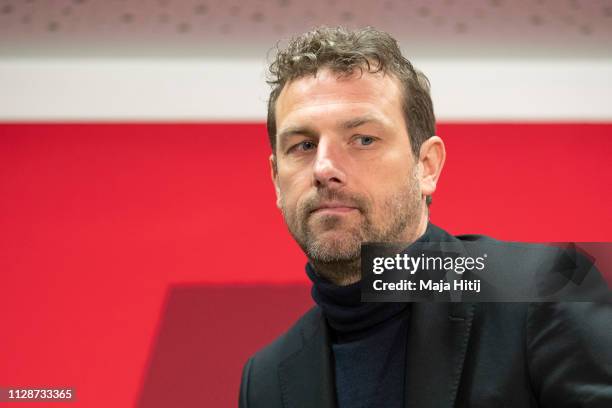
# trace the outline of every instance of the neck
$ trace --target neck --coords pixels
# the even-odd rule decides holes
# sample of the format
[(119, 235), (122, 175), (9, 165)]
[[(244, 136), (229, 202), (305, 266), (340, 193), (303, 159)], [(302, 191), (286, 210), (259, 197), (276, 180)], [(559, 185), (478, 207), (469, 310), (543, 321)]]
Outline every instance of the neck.
[(361, 277), (361, 257), (349, 260), (336, 262), (322, 262), (310, 259), (309, 260), (317, 275), (322, 276), (339, 286), (346, 286), (358, 282)]

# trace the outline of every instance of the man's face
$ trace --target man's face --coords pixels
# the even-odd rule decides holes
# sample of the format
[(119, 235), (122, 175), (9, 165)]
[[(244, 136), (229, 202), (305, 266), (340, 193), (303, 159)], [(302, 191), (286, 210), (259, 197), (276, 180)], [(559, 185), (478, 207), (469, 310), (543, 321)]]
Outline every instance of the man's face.
[(406, 242), (412, 240), (423, 213), (418, 175), (401, 106), (402, 94), (397, 80), (389, 75), (354, 72), (351, 76), (342, 78), (325, 68), (314, 75), (296, 79), (285, 86), (276, 103), (277, 144), (275, 157), (271, 158), (278, 205), (293, 236), (311, 260), (322, 263), (347, 262), (359, 259), (361, 242)]

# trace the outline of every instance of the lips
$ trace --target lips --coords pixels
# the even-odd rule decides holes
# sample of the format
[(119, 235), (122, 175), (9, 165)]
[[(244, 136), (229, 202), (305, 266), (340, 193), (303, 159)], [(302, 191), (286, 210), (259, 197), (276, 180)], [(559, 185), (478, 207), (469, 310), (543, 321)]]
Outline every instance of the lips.
[(350, 212), (357, 209), (356, 207), (350, 204), (339, 202), (330, 202), (326, 203), (323, 203), (316, 206), (310, 213), (345, 213)]

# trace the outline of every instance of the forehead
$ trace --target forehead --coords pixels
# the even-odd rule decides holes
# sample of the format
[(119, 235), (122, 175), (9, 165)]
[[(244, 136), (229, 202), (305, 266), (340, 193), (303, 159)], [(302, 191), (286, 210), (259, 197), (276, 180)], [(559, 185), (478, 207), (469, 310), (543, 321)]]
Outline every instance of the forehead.
[(318, 115), (322, 113), (355, 115), (368, 114), (379, 116), (384, 116), (386, 120), (403, 122), (402, 103), (402, 93), (399, 82), (394, 76), (380, 72), (374, 73), (355, 71), (351, 74), (342, 76), (328, 69), (320, 69), (317, 74), (299, 78), (287, 83), (280, 94), (276, 104), (276, 118), (278, 128), (282, 127), (284, 122), (308, 119), (309, 115)]

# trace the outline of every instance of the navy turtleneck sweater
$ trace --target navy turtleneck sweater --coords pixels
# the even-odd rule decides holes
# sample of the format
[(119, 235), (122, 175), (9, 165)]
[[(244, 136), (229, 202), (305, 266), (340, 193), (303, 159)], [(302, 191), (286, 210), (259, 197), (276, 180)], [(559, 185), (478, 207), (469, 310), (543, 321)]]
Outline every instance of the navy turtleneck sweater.
[[(338, 286), (316, 274), (312, 266), (308, 264), (305, 270), (313, 283), (312, 296), (314, 300), (323, 311), (333, 336), (332, 345), (334, 360), (337, 402), (339, 408), (366, 408), (373, 407), (404, 408), (406, 353), (408, 323), (410, 308), (408, 303), (361, 303), (360, 282), (346, 286)], [(429, 223), (425, 234), (419, 238), (417, 242), (433, 241), (438, 234), (438, 228)]]

